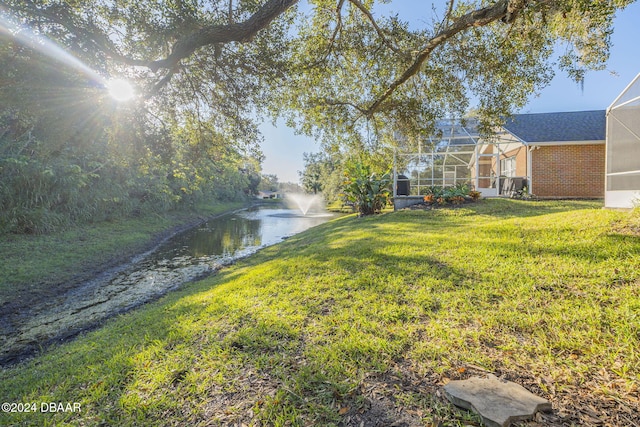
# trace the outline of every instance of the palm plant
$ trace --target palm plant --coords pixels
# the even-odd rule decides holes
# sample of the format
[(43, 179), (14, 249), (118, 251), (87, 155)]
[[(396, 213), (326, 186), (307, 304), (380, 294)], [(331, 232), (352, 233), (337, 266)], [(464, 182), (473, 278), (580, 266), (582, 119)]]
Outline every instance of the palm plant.
[(379, 176), (371, 171), (371, 167), (360, 162), (356, 162), (347, 166), (346, 175), (346, 179), (344, 183), (344, 194), (347, 200), (353, 203), (361, 216), (369, 215), (379, 213), (386, 205), (389, 197), (391, 180), (389, 172)]

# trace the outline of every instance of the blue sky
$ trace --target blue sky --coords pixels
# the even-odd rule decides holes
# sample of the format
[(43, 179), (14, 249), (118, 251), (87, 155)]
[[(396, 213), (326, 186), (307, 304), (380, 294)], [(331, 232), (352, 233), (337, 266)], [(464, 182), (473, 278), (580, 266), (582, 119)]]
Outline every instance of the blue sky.
[[(640, 2), (635, 2), (616, 17), (612, 41), (613, 45), (607, 70), (587, 73), (583, 90), (575, 83), (564, 76), (561, 72), (557, 72), (553, 81), (538, 97), (532, 98), (527, 106), (519, 112), (526, 113), (606, 109), (640, 71)], [(313, 139), (296, 134), (281, 122), (274, 127), (269, 123), (260, 127), (265, 139), (262, 148), (266, 157), (263, 167), (263, 173), (276, 174), (281, 182), (298, 182), (298, 171), (303, 170), (303, 152), (319, 152), (319, 146)], [(391, 4), (387, 5), (389, 10), (397, 11), (401, 18), (411, 17), (416, 22), (428, 22), (431, 12), (431, 3), (420, 0), (394, 0)]]

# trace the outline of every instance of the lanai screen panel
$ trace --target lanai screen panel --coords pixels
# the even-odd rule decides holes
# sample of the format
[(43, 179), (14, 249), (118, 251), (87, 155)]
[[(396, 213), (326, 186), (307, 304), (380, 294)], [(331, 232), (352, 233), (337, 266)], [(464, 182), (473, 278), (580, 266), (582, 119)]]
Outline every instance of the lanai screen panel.
[(474, 150), (478, 138), (477, 123), (473, 118), (465, 121), (450, 119), (438, 120), (436, 133), (426, 140), (420, 142), (420, 147), (417, 153), (399, 154), (406, 159), (402, 163), (407, 166), (402, 167), (400, 173), (405, 175), (409, 178), (411, 185), (411, 195), (425, 194), (425, 190), (429, 187), (446, 187), (461, 183), (470, 183), (472, 178), (470, 168), (473, 163)]
[(635, 79), (611, 106), (607, 118), (607, 191), (640, 191), (640, 75)]

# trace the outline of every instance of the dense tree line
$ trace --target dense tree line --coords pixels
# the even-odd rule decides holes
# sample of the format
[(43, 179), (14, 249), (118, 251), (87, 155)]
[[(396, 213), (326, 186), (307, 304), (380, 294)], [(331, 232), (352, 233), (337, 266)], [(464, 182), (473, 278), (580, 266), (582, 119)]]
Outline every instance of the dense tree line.
[(246, 132), (246, 139), (223, 134), (214, 119), (198, 117), (193, 111), (185, 110), (178, 114), (170, 104), (152, 109), (139, 103), (117, 104), (107, 94), (105, 90), (78, 73), (55, 65), (50, 59), (3, 36), (0, 42), (0, 212), (0, 232), (29, 233), (48, 232), (72, 223), (107, 220), (119, 217), (189, 207), (201, 200), (234, 200), (255, 192), (260, 181), (259, 166), (261, 155), (256, 145), (257, 133)]

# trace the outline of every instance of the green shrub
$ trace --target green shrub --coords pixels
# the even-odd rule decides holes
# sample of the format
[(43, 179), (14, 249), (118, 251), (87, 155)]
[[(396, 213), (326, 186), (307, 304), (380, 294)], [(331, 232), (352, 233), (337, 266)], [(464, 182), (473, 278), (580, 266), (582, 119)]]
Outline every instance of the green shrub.
[(469, 186), (463, 183), (458, 183), (453, 186), (445, 188), (443, 191), (443, 197), (449, 202), (453, 202), (454, 200), (458, 201), (462, 198), (469, 195)]
[(347, 178), (344, 184), (344, 193), (348, 201), (354, 203), (355, 207), (361, 216), (369, 215), (379, 213), (386, 205), (389, 197), (390, 191), (389, 187), (391, 182), (390, 174), (386, 173), (379, 177), (374, 173), (371, 172), (371, 168), (367, 165), (357, 162), (347, 166), (346, 174)]
[(430, 199), (435, 200), (443, 196), (444, 190), (442, 187), (438, 186), (429, 186), (431, 187), (427, 187), (425, 191), (425, 195), (432, 196)]
[(467, 197), (471, 197), (472, 199), (477, 200), (470, 190), (468, 185), (465, 183), (458, 183), (453, 186), (447, 187), (434, 186), (426, 187), (424, 201), (427, 203), (432, 203), (436, 202), (440, 205), (444, 205), (448, 203), (463, 204)]

